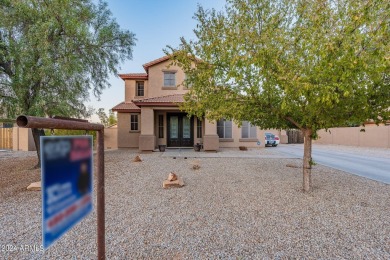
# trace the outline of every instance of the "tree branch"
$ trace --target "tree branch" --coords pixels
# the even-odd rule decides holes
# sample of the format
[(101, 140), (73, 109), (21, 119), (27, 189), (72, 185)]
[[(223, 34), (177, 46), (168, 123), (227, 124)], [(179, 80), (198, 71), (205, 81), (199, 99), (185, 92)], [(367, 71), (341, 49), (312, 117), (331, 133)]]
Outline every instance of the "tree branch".
[(296, 126), (300, 129), (303, 130), (301, 129), (305, 129), (301, 126), (303, 125), (301, 125), (294, 120), (290, 117), (285, 117), (286, 121), (287, 120)]

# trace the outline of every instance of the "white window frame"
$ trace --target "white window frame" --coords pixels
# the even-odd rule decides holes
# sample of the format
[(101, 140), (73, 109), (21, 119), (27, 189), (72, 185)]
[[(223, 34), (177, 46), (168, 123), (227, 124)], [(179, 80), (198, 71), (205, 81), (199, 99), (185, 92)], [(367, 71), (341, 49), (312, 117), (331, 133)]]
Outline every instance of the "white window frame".
[[(136, 81), (136, 96), (145, 96), (145, 85), (144, 81)], [(142, 91), (143, 95), (139, 95), (139, 84), (142, 83)]]
[[(218, 121), (217, 122), (217, 133), (220, 139), (231, 139), (233, 138), (232, 133), (233, 124), (232, 121), (223, 119)], [(223, 137), (219, 136), (219, 133), (218, 128), (222, 128), (221, 127), (223, 128)], [(226, 135), (229, 133), (228, 131), (227, 133), (227, 129), (228, 129), (230, 128), (230, 133), (230, 137)], [(226, 124), (229, 124), (230, 122), (230, 127)], [(222, 122), (222, 126), (220, 125)]]
[(192, 87), (192, 82), (190, 85), (186, 86), (186, 82), (188, 78), (187, 74), (185, 74), (184, 81), (183, 80), (183, 85), (184, 89), (189, 89), (187, 88)]
[[(244, 121), (242, 122), (241, 131), (241, 138), (244, 139), (256, 139), (257, 137), (257, 127), (253, 125), (249, 122), (248, 121)], [(247, 129), (248, 136), (246, 137), (244, 137), (244, 130)]]
[[(138, 114), (131, 113), (130, 116), (130, 132), (139, 132), (140, 130), (140, 115)], [(137, 122), (133, 121), (134, 116), (133, 118), (134, 115), (136, 119), (136, 121)], [(133, 126), (136, 126), (136, 129), (133, 129)]]
[[(172, 71), (164, 71), (163, 74), (164, 72), (163, 86), (165, 87), (169, 87), (176, 86), (176, 72)], [(167, 78), (165, 77), (169, 75), (173, 75), (172, 77), (174, 78)]]

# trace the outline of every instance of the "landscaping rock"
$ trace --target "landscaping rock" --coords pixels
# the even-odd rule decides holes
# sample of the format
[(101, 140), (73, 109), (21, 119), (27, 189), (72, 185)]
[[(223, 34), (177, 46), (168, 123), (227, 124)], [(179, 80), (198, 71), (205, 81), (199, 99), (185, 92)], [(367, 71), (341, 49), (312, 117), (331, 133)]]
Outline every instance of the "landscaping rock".
[(163, 181), (163, 187), (164, 189), (169, 188), (176, 187), (180, 187), (184, 186), (184, 182), (182, 178), (178, 177), (178, 179), (173, 181), (171, 181), (167, 180)]
[(178, 178), (176, 174), (172, 172), (171, 172), (168, 177), (168, 181), (176, 181)]
[(133, 161), (136, 162), (142, 162), (143, 161), (140, 155), (137, 155), (134, 159)]
[(37, 182), (35, 182), (30, 184), (27, 188), (27, 190), (34, 191), (40, 191), (41, 189), (41, 181)]
[(297, 168), (302, 168), (302, 166), (291, 164), (286, 164), (286, 167)]

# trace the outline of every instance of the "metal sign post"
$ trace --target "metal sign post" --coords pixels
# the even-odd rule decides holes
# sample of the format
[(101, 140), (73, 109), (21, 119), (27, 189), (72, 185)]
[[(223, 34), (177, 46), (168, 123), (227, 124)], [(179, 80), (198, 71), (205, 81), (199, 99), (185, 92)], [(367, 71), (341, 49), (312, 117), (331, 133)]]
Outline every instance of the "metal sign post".
[(98, 259), (105, 259), (105, 202), (104, 179), (104, 126), (100, 124), (89, 123), (82, 120), (63, 118), (59, 119), (55, 118), (45, 118), (21, 115), (16, 120), (17, 126), (25, 128), (36, 128), (57, 129), (80, 130), (86, 130), (97, 131), (97, 190), (97, 237)]

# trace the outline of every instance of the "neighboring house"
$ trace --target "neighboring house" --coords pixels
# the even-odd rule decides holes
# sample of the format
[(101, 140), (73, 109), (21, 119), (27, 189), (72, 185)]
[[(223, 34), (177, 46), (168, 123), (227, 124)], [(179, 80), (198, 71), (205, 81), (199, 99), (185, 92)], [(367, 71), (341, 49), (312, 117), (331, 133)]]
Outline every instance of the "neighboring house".
[(374, 120), (371, 119), (366, 121), (362, 124), (362, 127), (373, 126), (384, 126), (382, 125), (389, 126), (390, 124), (390, 120), (388, 120), (378, 124), (376, 124)]
[[(247, 122), (243, 122), (241, 129), (231, 121), (221, 120), (217, 122), (211, 122), (206, 119), (199, 119), (195, 117), (188, 118), (186, 113), (179, 110), (179, 104), (184, 102), (183, 96), (188, 90), (183, 85), (185, 74), (180, 67), (171, 65), (170, 57), (166, 56), (142, 65), (147, 73), (140, 73), (118, 74), (125, 81), (125, 100), (111, 109), (117, 112), (118, 148), (138, 148), (142, 151), (151, 151), (162, 145), (169, 147), (192, 147), (197, 143), (202, 143), (205, 151), (215, 151), (222, 147), (235, 147), (242, 146), (253, 147), (264, 146), (264, 135), (265, 131), (261, 130)], [(280, 135), (280, 131), (266, 131), (275, 133)]]

